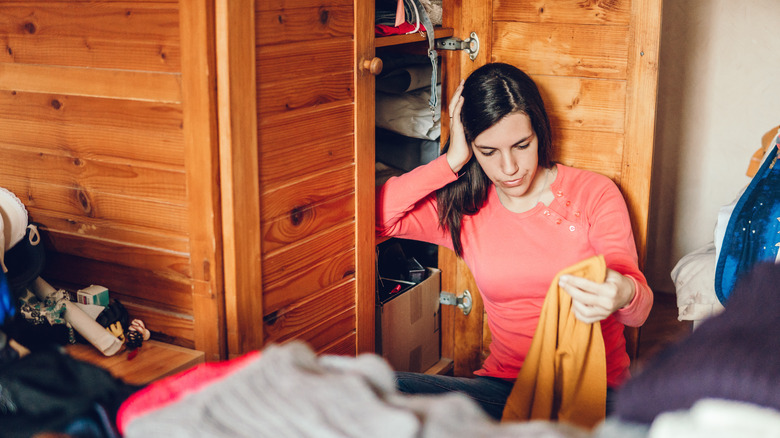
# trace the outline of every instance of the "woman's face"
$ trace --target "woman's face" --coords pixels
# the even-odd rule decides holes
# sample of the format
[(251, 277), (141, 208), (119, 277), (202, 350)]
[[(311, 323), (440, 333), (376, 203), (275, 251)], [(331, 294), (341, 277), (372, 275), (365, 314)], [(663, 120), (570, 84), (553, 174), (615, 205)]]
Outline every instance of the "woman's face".
[(532, 127), (530, 119), (525, 113), (511, 113), (477, 136), (472, 145), (476, 159), (488, 177), (494, 184), (500, 198), (505, 205), (522, 199), (528, 193), (537, 173), (538, 161), (538, 139)]

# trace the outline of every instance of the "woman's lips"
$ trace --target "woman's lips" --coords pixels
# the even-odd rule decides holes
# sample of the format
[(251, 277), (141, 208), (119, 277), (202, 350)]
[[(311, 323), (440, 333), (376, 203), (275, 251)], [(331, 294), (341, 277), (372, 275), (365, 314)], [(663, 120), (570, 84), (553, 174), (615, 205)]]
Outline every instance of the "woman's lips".
[(504, 181), (502, 184), (506, 187), (516, 187), (522, 185), (524, 178), (520, 178), (508, 181)]

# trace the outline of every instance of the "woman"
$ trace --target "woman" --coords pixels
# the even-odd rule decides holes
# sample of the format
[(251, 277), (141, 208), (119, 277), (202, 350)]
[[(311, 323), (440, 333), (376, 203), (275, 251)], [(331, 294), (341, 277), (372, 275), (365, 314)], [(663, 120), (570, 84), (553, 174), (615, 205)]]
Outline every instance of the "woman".
[(492, 337), (489, 357), (473, 379), (398, 372), (399, 390), (414, 393), (464, 392), (478, 402), (492, 417), (500, 419), (507, 398), (529, 348), (547, 290), (558, 271), (591, 256), (603, 253), (607, 263), (607, 280), (598, 284), (579, 277), (561, 276), (560, 286), (572, 297), (575, 316), (588, 324), (600, 320), (606, 348), (608, 388), (618, 387), (628, 376), (629, 359), (625, 349), (624, 325), (639, 326), (645, 321), (652, 305), (652, 293), (637, 265), (637, 256), (626, 205), (616, 185), (605, 176), (553, 163), (550, 125), (540, 93), (531, 78), (517, 68), (495, 62), (477, 69), (455, 92), (449, 107), (451, 121), (450, 139), (440, 157), (384, 184), (377, 194), (377, 230), (384, 235), (424, 241), (451, 248), (465, 260), (481, 292)]

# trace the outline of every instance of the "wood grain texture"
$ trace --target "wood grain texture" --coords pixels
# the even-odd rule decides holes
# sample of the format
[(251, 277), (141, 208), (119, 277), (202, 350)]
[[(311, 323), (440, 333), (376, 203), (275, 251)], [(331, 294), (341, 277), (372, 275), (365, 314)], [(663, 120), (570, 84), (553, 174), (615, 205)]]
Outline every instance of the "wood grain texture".
[[(306, 210), (313, 207), (354, 192), (354, 166), (350, 165), (311, 175), (305, 179), (292, 180), (291, 184), (272, 191), (263, 192), (261, 216), (264, 223), (282, 217), (286, 217), (293, 222), (297, 222), (300, 215)], [(342, 213), (343, 217), (348, 218), (348, 214)]]
[(591, 131), (603, 131), (617, 133), (622, 133), (624, 129), (623, 115), (625, 114), (626, 81), (614, 80), (597, 80), (593, 79), (551, 76), (533, 76), (545, 103), (552, 127), (562, 129), (577, 129)]
[(300, 208), (296, 207), (288, 215), (262, 222), (262, 237), (263, 247), (266, 252), (272, 252), (286, 245), (303, 240), (345, 221), (355, 220), (355, 198), (353, 193), (333, 199), (327, 199), (320, 203), (307, 205)]
[(204, 356), (202, 352), (162, 343), (154, 340), (150, 340), (143, 343), (142, 347), (138, 349), (134, 358), (130, 360), (126, 351), (122, 351), (112, 356), (103, 356), (99, 351), (89, 344), (80, 344), (70, 345), (66, 347), (68, 354), (77, 359), (91, 363), (109, 371), (113, 376), (133, 385), (144, 385), (167, 376), (172, 375), (204, 362)]
[(493, 17), (495, 21), (519, 21), (533, 23), (542, 23), (547, 22), (577, 24), (617, 25), (628, 26), (630, 19), (631, 0), (592, 0), (588, 1), (574, 0), (557, 0), (553, 1), (541, 0), (518, 1), (510, 0), (494, 0), (493, 5)]
[(355, 332), (349, 332), (341, 338), (334, 341), (329, 344), (324, 346), (317, 350), (317, 354), (326, 354), (348, 356), (353, 356), (358, 349), (357, 346), (357, 336)]
[(224, 302), (220, 201), (219, 170), (219, 142), (217, 124), (216, 69), (214, 7), (213, 0), (189, 0), (180, 2), (180, 25), (182, 52), (182, 90), (185, 163), (186, 167), (188, 202), (188, 234), (190, 238), (190, 260), (193, 290), (194, 342), (197, 349), (205, 352), (207, 360), (224, 359), (227, 353)]
[(331, 288), (317, 291), (304, 299), (266, 315), (263, 319), (264, 333), (264, 342), (267, 344), (271, 342), (283, 342), (287, 340), (300, 337), (301, 333), (343, 312), (353, 306), (355, 289), (354, 279), (350, 279), (336, 285)]
[(574, 129), (553, 129), (554, 145), (554, 159), (563, 164), (596, 172), (607, 176), (617, 183), (621, 180), (622, 171), (621, 164), (624, 145), (624, 138), (623, 134), (604, 132), (587, 131)]
[(643, 268), (646, 257), (647, 237), (647, 227), (655, 129), (655, 121), (658, 80), (658, 62), (659, 56), (662, 0), (633, 0), (632, 5), (632, 22), (628, 50), (628, 80), (625, 121), (626, 127), (626, 143), (632, 146), (624, 150), (623, 173), (620, 184), (627, 202), (631, 217), (640, 265)]
[(44, 224), (49, 229), (58, 230), (65, 233), (75, 234), (96, 239), (117, 242), (132, 242), (138, 246), (156, 248), (166, 251), (185, 254), (189, 252), (189, 242), (186, 236), (176, 233), (165, 232), (142, 227), (125, 225), (102, 219), (71, 215), (57, 211), (39, 209), (35, 207), (27, 206), (28, 213), (31, 221)]
[(190, 276), (189, 259), (186, 254), (176, 254), (155, 249), (96, 239), (87, 239), (80, 235), (64, 233), (49, 229), (47, 235), (47, 249), (53, 250), (62, 254), (69, 254), (138, 269), (156, 272), (163, 276), (175, 278), (180, 276), (183, 281)]
[(139, 269), (57, 252), (49, 252), (43, 278), (48, 279), (55, 279), (58, 286), (74, 291), (85, 286), (84, 279), (89, 279), (91, 283), (101, 285), (109, 289), (111, 295), (117, 298), (127, 306), (136, 305), (154, 309), (162, 313), (171, 314), (192, 315), (192, 297), (190, 281), (177, 276), (169, 276), (162, 272)]
[(299, 334), (296, 339), (307, 343), (316, 351), (322, 350), (341, 340), (346, 336), (355, 333), (356, 321), (356, 309), (352, 307), (320, 323)]
[(181, 101), (180, 76), (176, 74), (117, 70), (101, 70), (85, 68), (49, 66), (11, 64), (0, 64), (0, 88), (41, 93), (53, 93), (121, 99), (177, 103)]
[(324, 3), (316, 7), (301, 7), (294, 5), (290, 8), (258, 11), (256, 20), (257, 38), (267, 44), (287, 43), (301, 41), (306, 41), (337, 37), (344, 37), (351, 38), (353, 33), (353, 6), (349, 4), (331, 5)]
[[(295, 273), (284, 277), (278, 270), (273, 273), (277, 274), (278, 279), (274, 281), (266, 280), (271, 273), (264, 274), (265, 283), (263, 288), (264, 292), (264, 312), (267, 314), (306, 297), (310, 294), (328, 288), (337, 283), (355, 277), (355, 254), (353, 248), (341, 253), (329, 248), (329, 254), (326, 260), (313, 260), (302, 266), (289, 266), (298, 269)], [(268, 265), (274, 260), (266, 260), (264, 265)], [(269, 268), (265, 268), (267, 273)]]
[(13, 192), (29, 207), (81, 217), (97, 219), (114, 223), (118, 225), (126, 225), (176, 233), (184, 233), (186, 229), (187, 209), (183, 206), (93, 191), (81, 186), (70, 187), (53, 185), (37, 180), (20, 180), (3, 177), (2, 186)]
[(353, 43), (351, 38), (328, 39), (298, 42), (285, 44), (265, 45), (258, 40), (257, 63), (258, 78), (262, 83), (267, 80), (276, 81), (283, 79), (302, 78), (312, 75), (321, 75), (352, 71), (353, 49)]
[(494, 23), (492, 45), (493, 60), (500, 60), (514, 65), (532, 75), (574, 76), (606, 79), (625, 79), (627, 75), (627, 56), (626, 49), (629, 42), (627, 28), (614, 26), (564, 25), (545, 23), (528, 23), (510, 21)]
[(219, 112), (220, 177), (221, 193), (225, 310), (228, 357), (234, 357), (246, 352), (263, 348), (263, 328), (252, 315), (262, 315), (262, 286), (259, 178), (257, 136), (257, 111), (255, 59), (255, 22), (254, 4), (252, 0), (237, 1), (219, 0), (216, 4), (216, 28), (217, 40), (218, 96)]
[(121, 164), (88, 159), (72, 158), (64, 156), (15, 148), (9, 148), (0, 143), (0, 153), (7, 162), (4, 172), (7, 178), (25, 180), (45, 180), (52, 185), (68, 187), (81, 187), (90, 192), (99, 192), (182, 205), (184, 197), (184, 172), (141, 167), (141, 165)]
[(376, 298), (375, 231), (375, 182), (375, 81), (374, 76), (361, 67), (364, 61), (373, 59), (376, 54), (375, 47), (374, 27), (375, 1), (355, 1), (355, 18), (354, 53), (352, 61), (355, 82), (354, 131), (356, 218), (355, 233), (356, 317), (356, 353), (375, 352), (375, 302)]
[(340, 72), (335, 74), (315, 75), (289, 80), (268, 81), (258, 84), (258, 108), (261, 118), (276, 114), (303, 108), (313, 107), (321, 105), (334, 104), (338, 102), (351, 103), (354, 99), (354, 91), (353, 74), (349, 72)]

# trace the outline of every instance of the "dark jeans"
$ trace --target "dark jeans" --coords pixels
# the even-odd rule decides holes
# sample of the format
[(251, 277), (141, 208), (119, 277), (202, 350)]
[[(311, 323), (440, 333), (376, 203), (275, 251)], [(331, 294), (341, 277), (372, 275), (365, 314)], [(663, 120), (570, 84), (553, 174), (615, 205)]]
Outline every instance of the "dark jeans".
[(501, 419), (506, 401), (512, 389), (514, 382), (492, 377), (483, 377), (479, 376), (474, 378), (459, 377), (403, 372), (396, 372), (396, 380), (398, 388), (401, 392), (412, 394), (436, 394), (454, 391), (464, 393), (480, 405), (486, 413), (497, 420)]
[[(477, 376), (473, 378), (433, 375), (405, 372), (396, 372), (396, 381), (398, 389), (403, 393), (416, 394), (435, 394), (453, 391), (463, 393), (476, 402), (488, 415), (497, 420), (501, 419), (506, 402), (515, 382), (498, 378)], [(613, 388), (607, 388), (606, 411), (607, 416), (613, 411), (614, 399), (614, 392)]]

